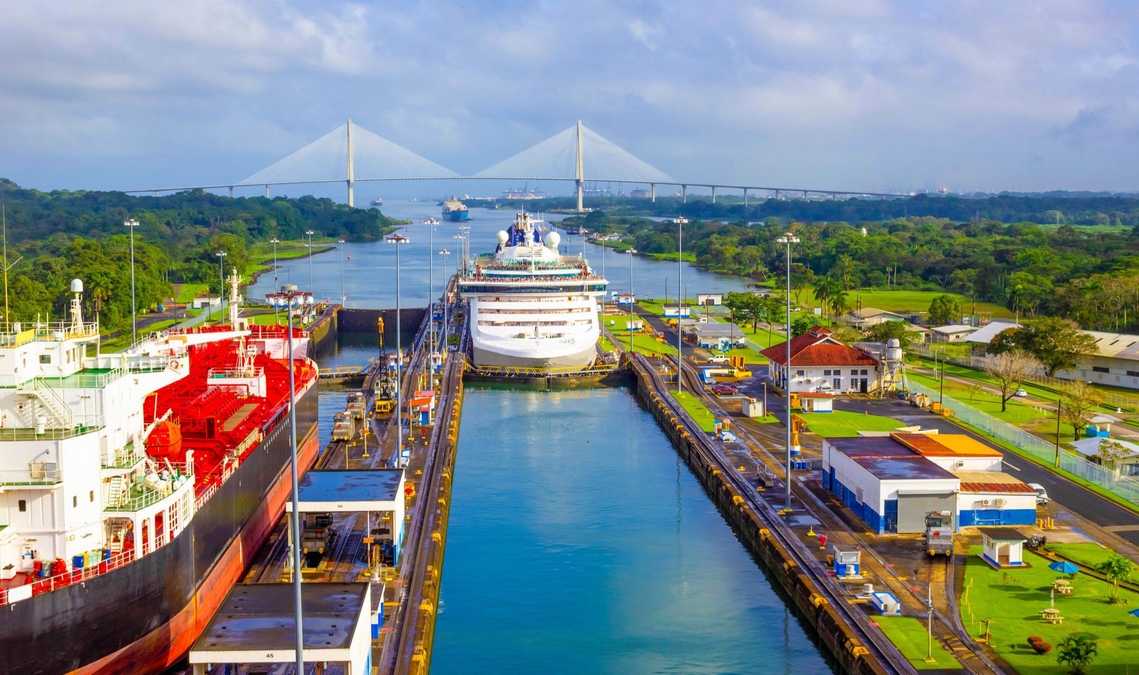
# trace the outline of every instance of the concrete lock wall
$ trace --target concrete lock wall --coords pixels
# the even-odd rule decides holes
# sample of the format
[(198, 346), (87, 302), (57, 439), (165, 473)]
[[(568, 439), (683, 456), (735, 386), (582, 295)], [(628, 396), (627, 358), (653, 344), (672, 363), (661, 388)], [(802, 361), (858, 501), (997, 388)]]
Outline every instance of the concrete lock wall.
[[(338, 313), (337, 327), (340, 332), (377, 335), (377, 320), (382, 317), (384, 322), (384, 347), (394, 349), (396, 344), (396, 309), (371, 309), (341, 308)], [(404, 346), (410, 344), (426, 315), (426, 308), (400, 308), (400, 321), (403, 334), (401, 342)]]

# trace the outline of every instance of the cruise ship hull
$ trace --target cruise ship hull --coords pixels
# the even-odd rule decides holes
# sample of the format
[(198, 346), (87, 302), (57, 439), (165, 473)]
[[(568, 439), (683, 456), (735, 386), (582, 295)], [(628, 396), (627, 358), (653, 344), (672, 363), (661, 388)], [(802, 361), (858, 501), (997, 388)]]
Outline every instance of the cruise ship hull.
[[(207, 501), (173, 541), (138, 560), (101, 576), (6, 606), (0, 613), (0, 672), (43, 675), (67, 673), (110, 675), (159, 673), (182, 658), (205, 627), (234, 583), (238, 581), (282, 514), (291, 487), (289, 436), (292, 432), (286, 415)], [(297, 402), (298, 465), (302, 472), (311, 467), (318, 453), (317, 424), (318, 388), (313, 382)]]
[(567, 354), (543, 355), (497, 351), (478, 344), (477, 339), (473, 344), (474, 364), (479, 367), (502, 367), (525, 368), (588, 368), (594, 364), (597, 354), (595, 346)]

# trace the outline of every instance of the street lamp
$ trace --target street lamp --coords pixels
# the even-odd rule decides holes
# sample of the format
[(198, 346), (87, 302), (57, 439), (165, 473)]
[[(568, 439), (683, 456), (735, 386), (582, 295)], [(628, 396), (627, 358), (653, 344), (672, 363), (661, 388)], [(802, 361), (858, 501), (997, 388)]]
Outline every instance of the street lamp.
[[(454, 235), (452, 239), (460, 240), (459, 247), (460, 245), (460, 250), (457, 256), (457, 272), (461, 267), (461, 259), (462, 253), (465, 249), (465, 235), (461, 232)], [(460, 231), (465, 228), (460, 227)]]
[(312, 255), (311, 238), (315, 231), (307, 230), (306, 233), (308, 240), (307, 246), (308, 248), (308, 258), (310, 277), (309, 282), (309, 290), (310, 292), (314, 290), (313, 285)]
[(791, 284), (790, 280), (791, 266), (791, 245), (800, 242), (799, 238), (794, 236), (790, 231), (775, 240), (779, 243), (786, 245), (786, 359), (785, 369), (786, 427), (785, 508), (791, 510), (791, 482), (792, 478), (791, 467), (792, 432), (791, 391), (791, 307), (790, 296)]
[(394, 233), (385, 237), (385, 242), (396, 246), (396, 282), (395, 286), (396, 298), (397, 386), (397, 396), (396, 415), (397, 427), (396, 431), (397, 449), (396, 456), (399, 468), (405, 466), (403, 462), (402, 439), (402, 364), (403, 358), (402, 354), (400, 304), (400, 245), (406, 244), (410, 242), (409, 238), (398, 233)]
[(433, 272), (433, 258), (430, 257), (430, 251), (433, 250), (433, 232), (439, 221), (433, 218), (429, 218), (423, 222), (428, 226), (429, 234), (429, 291), (428, 314), (430, 341), (430, 346), (429, 353), (434, 356), (435, 350), (435, 331), (433, 307), (435, 299), (433, 288), (434, 273)]
[(343, 245), (345, 242), (344, 238), (337, 241), (340, 245), (340, 260), (341, 276), (342, 306), (346, 305), (346, 298), (344, 276), (344, 252)]
[[(446, 297), (447, 289), (447, 285), (445, 282), (443, 308), (444, 312), (443, 319), (442, 335), (440, 337), (440, 350), (445, 352), (447, 343), (448, 317), (448, 304)], [(447, 269), (447, 256), (451, 253), (445, 248), (438, 251), (438, 254), (443, 256), (444, 271)]]
[(124, 222), (124, 225), (130, 229), (131, 276), (131, 297), (132, 319), (132, 344), (137, 342), (136, 296), (135, 287), (135, 265), (134, 242), (134, 234), (135, 228), (140, 224), (136, 221), (131, 219)]
[[(227, 252), (223, 250), (216, 253), (219, 258), (219, 277), (220, 281), (219, 292), (219, 312), (222, 312), (222, 308), (224, 300), (224, 288), (225, 284), (224, 277), (224, 259), (227, 255)], [(224, 322), (224, 314), (222, 320)]]
[[(274, 284), (274, 293), (279, 291), (278, 281), (277, 250), (277, 246), (280, 242), (280, 240), (274, 237), (269, 241), (273, 246), (273, 262)], [(279, 316), (277, 307), (274, 305), (275, 324), (279, 325)]]
[(469, 245), (469, 233), (471, 228), (468, 226), (460, 226), (459, 229), (463, 234), (464, 248), (463, 253), (464, 265), (470, 256)]
[(293, 571), (292, 577), (294, 593), (296, 636), (296, 673), (304, 673), (301, 584), (300, 517), (298, 498), (298, 465), (296, 431), (296, 399), (293, 332), (292, 320), (294, 309), (314, 304), (311, 291), (301, 293), (294, 284), (286, 284), (277, 292), (265, 295), (267, 299), (274, 308), (285, 308), (287, 313), (288, 347), (289, 395), (289, 432), (291, 455), (292, 518), (290, 523), (291, 555)]
[[(678, 367), (677, 386), (677, 392), (679, 395), (682, 391), (682, 380), (681, 375), (683, 363), (682, 348), (683, 335), (682, 330), (683, 313), (682, 309), (685, 298), (678, 298), (677, 335)], [(678, 228), (678, 288), (682, 283), (682, 272), (683, 268), (682, 257), (682, 233), (683, 225), (689, 221), (684, 217), (680, 217), (674, 220)]]

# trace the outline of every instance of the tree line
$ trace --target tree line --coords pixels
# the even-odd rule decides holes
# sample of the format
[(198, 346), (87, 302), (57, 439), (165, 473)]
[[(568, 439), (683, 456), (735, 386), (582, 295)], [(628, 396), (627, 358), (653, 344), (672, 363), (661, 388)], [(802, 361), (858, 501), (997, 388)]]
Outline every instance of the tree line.
[(0, 179), (0, 195), (6, 226), (9, 264), (16, 260), (9, 274), (9, 321), (21, 321), (64, 316), (70, 297), (70, 279), (81, 278), (86, 285), (85, 302), (106, 329), (118, 329), (130, 323), (130, 238), (124, 221), (135, 219), (135, 278), (137, 305), (141, 310), (156, 305), (171, 296), (173, 282), (206, 283), (214, 294), (220, 292), (218, 252), (225, 252), (225, 266), (246, 275), (254, 262), (251, 245), (272, 239), (299, 240), (311, 229), (315, 238), (342, 238), (353, 241), (376, 241), (396, 223), (374, 209), (354, 209), (330, 200), (312, 197), (230, 198), (195, 190), (158, 197), (137, 197), (118, 192), (27, 190), (6, 179)]
[[(1069, 225), (1051, 226), (1028, 222), (1003, 223), (995, 220), (962, 221), (926, 216), (912, 216), (884, 221), (829, 221), (801, 222), (774, 217), (758, 222), (694, 220), (684, 226), (685, 251), (695, 254), (697, 265), (715, 271), (745, 275), (780, 287), (785, 281), (785, 246), (776, 240), (789, 229), (801, 240), (792, 247), (791, 287), (796, 296), (813, 287), (820, 300), (840, 313), (849, 307), (847, 292), (863, 288), (952, 292), (963, 294), (973, 302), (992, 302), (1005, 305), (1019, 317), (1053, 315), (1071, 318), (1087, 329), (1119, 331), (1139, 330), (1139, 228), (1089, 228)], [(564, 221), (567, 227), (580, 225), (589, 230), (622, 235), (624, 242), (644, 253), (668, 253), (677, 251), (677, 224), (632, 216), (612, 216), (596, 211)], [(963, 314), (972, 313), (972, 307), (962, 307)]]

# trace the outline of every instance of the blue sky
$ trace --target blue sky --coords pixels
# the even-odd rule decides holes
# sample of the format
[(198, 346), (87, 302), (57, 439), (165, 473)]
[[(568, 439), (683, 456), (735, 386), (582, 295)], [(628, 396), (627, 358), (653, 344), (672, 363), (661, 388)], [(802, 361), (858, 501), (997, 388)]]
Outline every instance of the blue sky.
[(358, 124), (460, 173), (473, 173), (581, 121), (677, 179), (860, 190), (904, 190), (943, 186), (958, 190), (1139, 189), (1139, 3), (1090, 0), (1044, 1), (791, 0), (775, 2), (527, 1), (366, 3), (212, 0), (189, 3), (4, 0), (0, 37), (0, 175), (36, 188), (128, 188), (238, 181), (352, 118)]

